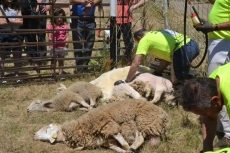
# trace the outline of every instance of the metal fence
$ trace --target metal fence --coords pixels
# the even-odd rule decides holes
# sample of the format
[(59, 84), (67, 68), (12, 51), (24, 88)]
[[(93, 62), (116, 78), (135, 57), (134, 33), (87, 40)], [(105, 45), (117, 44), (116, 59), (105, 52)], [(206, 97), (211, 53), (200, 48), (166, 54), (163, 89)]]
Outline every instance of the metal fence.
[[(87, 72), (76, 72), (75, 70), (78, 66), (75, 65), (76, 58), (74, 57), (73, 53), (77, 51), (85, 51), (73, 49), (72, 44), (77, 42), (71, 40), (71, 31), (74, 29), (70, 29), (69, 47), (67, 51), (68, 55), (63, 59), (65, 63), (65, 67), (60, 67), (56, 64), (52, 65), (50, 63), (51, 60), (60, 60), (50, 55), (51, 51), (47, 50), (47, 56), (39, 57), (29, 57), (27, 54), (27, 47), (32, 46), (38, 47), (44, 45), (48, 46), (51, 43), (46, 40), (45, 42), (35, 42), (29, 43), (24, 41), (20, 43), (20, 50), (22, 50), (21, 56), (15, 58), (12, 53), (17, 53), (19, 50), (9, 53), (11, 47), (19, 44), (6, 42), (0, 44), (1, 54), (5, 51), (3, 48), (9, 48), (6, 52), (11, 56), (0, 60), (0, 63), (5, 65), (4, 69), (0, 69), (0, 73), (5, 72), (4, 78), (0, 78), (0, 82), (7, 80), (9, 82), (14, 83), (18, 80), (28, 81), (32, 80), (41, 82), (49, 80), (52, 76), (56, 82), (59, 78), (63, 77), (67, 78), (76, 77), (87, 75), (96, 75), (101, 73), (107, 67), (109, 67), (110, 62), (110, 43), (116, 40), (109, 40), (109, 35), (106, 33), (111, 29), (107, 26), (111, 15), (109, 13), (110, 7), (109, 3), (104, 2), (96, 12), (96, 19), (97, 27), (94, 29), (96, 33), (93, 51), (93, 56), (83, 58), (90, 58), (90, 61)], [(138, 27), (143, 27), (149, 30), (161, 29), (168, 28), (183, 33), (184, 29), (183, 27), (184, 23), (183, 19), (184, 15), (184, 1), (178, 0), (171, 0), (167, 1), (163, 0), (157, 0), (153, 1), (149, 1), (142, 7), (134, 11), (133, 14), (134, 22), (133, 20), (131, 31)], [(204, 35), (193, 28), (190, 16), (191, 11), (191, 6), (188, 5), (187, 15), (186, 24), (187, 22), (186, 31), (187, 35), (199, 43), (201, 50), (201, 54), (197, 59), (198, 62), (204, 51), (205, 43)], [(206, 19), (211, 6), (209, 3), (194, 1), (193, 4), (198, 11), (201, 18)], [(61, 7), (65, 9), (68, 22), (70, 18), (68, 6), (70, 4), (64, 1), (60, 3), (51, 3), (52, 7)], [(47, 33), (51, 31), (36, 29), (27, 29), (21, 30), (17, 30), (17, 35), (28, 33)], [(50, 72), (53, 68), (55, 71), (60, 68), (64, 68), (64, 74), (60, 76), (56, 72), (53, 77)], [(121, 56), (122, 58), (125, 48), (122, 36), (118, 47), (121, 51)], [(148, 55), (144, 64), (148, 66), (154, 60), (154, 56)], [(33, 16), (32, 18), (39, 18), (43, 17), (49, 19), (53, 17), (51, 12), (51, 15), (43, 16)], [(206, 70), (205, 62), (199, 69), (202, 73), (207, 71)], [(1, 34), (7, 33), (11, 33), (11, 30), (5, 31), (1, 29)], [(39, 66), (34, 66), (35, 61), (41, 63)], [(15, 72), (19, 72), (19, 76), (14, 76)], [(23, 18), (31, 18), (30, 16), (23, 16)], [(123, 65), (127, 65), (130, 63), (126, 63)], [(36, 72), (40, 71), (40, 73)]]
[[(182, 33), (184, 33), (184, 21), (185, 1), (183, 0), (155, 0), (153, 1), (149, 1), (143, 6), (136, 10), (134, 10), (133, 15), (134, 21), (132, 25), (132, 31), (138, 27), (143, 27), (148, 30), (169, 29)], [(200, 51), (200, 55), (194, 60), (192, 64), (195, 65), (200, 61), (204, 54), (205, 46), (205, 36), (202, 32), (197, 32), (193, 26), (191, 18), (191, 13), (194, 13), (192, 6), (196, 8), (200, 18), (207, 20), (208, 14), (212, 6), (211, 4), (206, 1), (196, 0), (191, 3), (187, 5), (186, 26), (186, 35), (199, 43)], [(201, 75), (205, 75), (207, 69), (207, 65), (206, 63), (207, 59), (206, 58), (202, 65), (195, 70)], [(144, 65), (150, 66), (153, 61), (155, 57), (151, 55), (147, 55)], [(138, 2), (138, 0), (135, 1)]]

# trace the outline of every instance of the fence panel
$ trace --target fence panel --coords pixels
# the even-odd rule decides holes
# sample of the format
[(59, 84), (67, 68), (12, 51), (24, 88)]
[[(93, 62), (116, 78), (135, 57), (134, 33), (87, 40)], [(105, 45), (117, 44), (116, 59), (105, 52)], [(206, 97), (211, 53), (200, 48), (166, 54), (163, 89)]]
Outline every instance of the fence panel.
[[(153, 1), (148, 1), (145, 5), (141, 7), (136, 10), (134, 10), (133, 15), (134, 20), (132, 26), (132, 31), (138, 27), (143, 27), (147, 29), (148, 30), (154, 30), (167, 28), (181, 33), (184, 33), (184, 17), (185, 1), (183, 0), (155, 0)], [(199, 32), (197, 32), (193, 26), (191, 18), (191, 13), (193, 12), (192, 7), (193, 6), (195, 7), (201, 19), (207, 20), (207, 17), (211, 7), (211, 4), (207, 3), (207, 1), (200, 1), (194, 0), (191, 6), (190, 4), (187, 5), (186, 26), (186, 35), (198, 42), (200, 47), (200, 55), (196, 58), (192, 64), (195, 65), (200, 61), (204, 53), (205, 47), (205, 37), (203, 33)], [(206, 71), (206, 58), (204, 62), (200, 67), (196, 70), (202, 73), (201, 75), (205, 75)], [(147, 57), (147, 61), (144, 65), (150, 66), (152, 61), (154, 60), (154, 56), (150, 55), (148, 56)], [(138, 0), (134, 1), (138, 3)]]

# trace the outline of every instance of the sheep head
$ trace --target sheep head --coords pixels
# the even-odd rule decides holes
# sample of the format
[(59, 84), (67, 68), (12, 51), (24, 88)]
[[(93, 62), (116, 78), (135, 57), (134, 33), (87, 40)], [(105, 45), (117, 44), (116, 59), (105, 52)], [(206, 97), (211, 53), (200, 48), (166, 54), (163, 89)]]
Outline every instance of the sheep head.
[(53, 111), (53, 104), (51, 100), (49, 101), (34, 100), (28, 107), (27, 110), (29, 112), (41, 111), (45, 111), (50, 112), (48, 111)]
[(36, 140), (44, 141), (52, 143), (57, 142), (62, 142), (64, 141), (64, 137), (62, 132), (61, 130), (61, 126), (62, 125), (58, 124), (52, 123), (54, 124), (49, 124), (49, 125), (42, 128), (36, 132), (33, 139)]

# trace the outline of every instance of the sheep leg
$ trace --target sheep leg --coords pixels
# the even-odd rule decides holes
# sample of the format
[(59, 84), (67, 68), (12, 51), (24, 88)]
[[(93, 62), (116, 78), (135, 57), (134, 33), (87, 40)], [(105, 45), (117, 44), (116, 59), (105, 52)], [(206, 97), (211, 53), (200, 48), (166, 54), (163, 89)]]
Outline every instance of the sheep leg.
[(157, 88), (159, 89), (156, 88), (154, 95), (154, 97), (152, 101), (151, 102), (151, 103), (155, 103), (154, 104), (158, 102), (160, 99), (164, 91), (164, 89), (162, 88)]
[(84, 147), (78, 147), (73, 150), (79, 151), (84, 149)]
[(142, 132), (136, 131), (135, 140), (131, 146), (129, 147), (135, 150), (139, 148), (144, 142), (144, 138), (142, 134), (140, 133)]
[(88, 108), (89, 109), (93, 108), (87, 103), (86, 103), (84, 99), (78, 94), (74, 93), (73, 95), (72, 102), (76, 102), (82, 105), (82, 106)]
[(118, 135), (113, 135), (113, 136), (122, 146), (125, 150), (128, 150), (129, 149), (129, 145), (122, 135), (121, 134), (121, 133), (116, 134)]
[(90, 106), (95, 106), (96, 103), (95, 100), (90, 99)]
[(126, 153), (126, 151), (119, 147), (113, 144), (109, 144), (109, 148), (119, 153)]
[(141, 95), (128, 84), (122, 84), (123, 86), (123, 90), (126, 94), (127, 95), (135, 99), (137, 99), (141, 98)]

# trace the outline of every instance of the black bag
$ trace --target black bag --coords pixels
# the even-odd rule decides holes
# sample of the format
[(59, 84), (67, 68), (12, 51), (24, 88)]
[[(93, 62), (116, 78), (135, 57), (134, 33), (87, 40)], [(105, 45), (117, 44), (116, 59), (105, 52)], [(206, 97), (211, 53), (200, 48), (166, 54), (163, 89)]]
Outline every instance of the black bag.
[(35, 11), (37, 4), (37, 0), (20, 0), (20, 4), (21, 10), (22, 15), (29, 15), (36, 14), (36, 11)]

